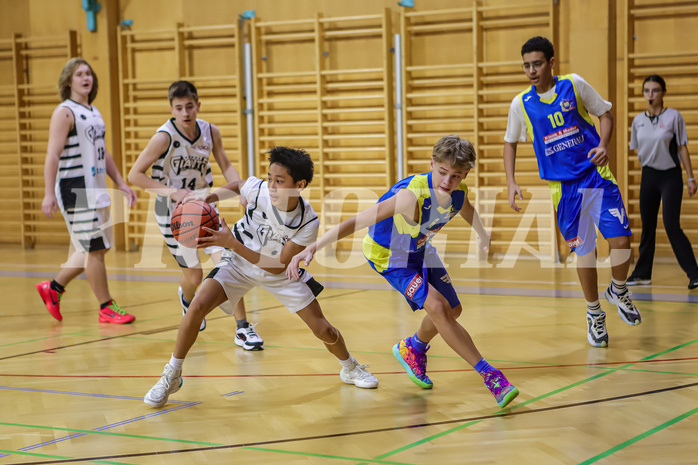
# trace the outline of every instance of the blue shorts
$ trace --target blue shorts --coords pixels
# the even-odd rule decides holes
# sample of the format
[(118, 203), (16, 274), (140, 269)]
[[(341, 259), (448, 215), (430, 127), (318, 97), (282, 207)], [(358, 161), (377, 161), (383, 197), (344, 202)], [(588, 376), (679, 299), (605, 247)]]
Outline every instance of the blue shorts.
[(558, 226), (565, 240), (573, 251), (580, 256), (586, 255), (594, 250), (596, 243), (596, 226), (605, 238), (631, 235), (628, 218), (619, 189), (608, 167), (598, 167), (583, 178), (571, 181), (556, 181), (550, 182), (554, 202), (556, 206)]
[[(429, 283), (442, 295), (446, 298), (452, 309), (461, 304), (450, 278), (434, 247), (428, 243), (423, 252), (410, 253), (406, 266), (391, 268), (379, 273), (397, 290), (405, 297), (412, 310), (415, 311), (423, 308), (429, 291)], [(369, 264), (377, 271), (375, 265), (368, 259)]]

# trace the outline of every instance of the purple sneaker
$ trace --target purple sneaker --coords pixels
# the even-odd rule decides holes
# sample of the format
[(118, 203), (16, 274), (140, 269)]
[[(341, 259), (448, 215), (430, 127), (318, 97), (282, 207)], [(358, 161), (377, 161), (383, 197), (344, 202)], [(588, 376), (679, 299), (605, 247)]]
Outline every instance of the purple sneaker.
[(426, 374), (426, 368), (427, 362), (426, 351), (430, 346), (423, 352), (419, 352), (411, 343), (409, 338), (402, 340), (393, 347), (393, 354), (406, 371), (412, 381), (419, 386), (425, 389), (432, 389), (433, 383)]
[(501, 371), (495, 369), (480, 375), (483, 376), (485, 385), (491, 392), (494, 396), (500, 408), (504, 408), (515, 398), (519, 395), (518, 389), (510, 383)]

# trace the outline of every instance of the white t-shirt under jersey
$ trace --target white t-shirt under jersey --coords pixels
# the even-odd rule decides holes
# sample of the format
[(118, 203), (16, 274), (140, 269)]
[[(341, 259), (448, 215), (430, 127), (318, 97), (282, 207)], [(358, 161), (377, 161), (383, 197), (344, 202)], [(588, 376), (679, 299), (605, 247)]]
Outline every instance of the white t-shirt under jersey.
[[(601, 97), (599, 93), (580, 76), (576, 74), (572, 73), (572, 78), (577, 91), (582, 102), (588, 113), (597, 117), (601, 116), (612, 108), (612, 104)], [(508, 143), (527, 142), (527, 135), (525, 119), (518, 95), (512, 99), (508, 115), (507, 127), (504, 139)], [(556, 86), (553, 86), (550, 90), (539, 95), (541, 99), (549, 99), (555, 94)]]
[(233, 235), (249, 249), (269, 257), (279, 257), (282, 250), (287, 241), (291, 240), (300, 246), (307, 246), (313, 243), (317, 238), (319, 225), (318, 217), (309, 203), (304, 197), (299, 197), (299, 204), (293, 211), (287, 212), (280, 211), (272, 205), (268, 188), (268, 182), (253, 176), (247, 179), (241, 190), (241, 197), (245, 198), (247, 202), (246, 214), (233, 226)]

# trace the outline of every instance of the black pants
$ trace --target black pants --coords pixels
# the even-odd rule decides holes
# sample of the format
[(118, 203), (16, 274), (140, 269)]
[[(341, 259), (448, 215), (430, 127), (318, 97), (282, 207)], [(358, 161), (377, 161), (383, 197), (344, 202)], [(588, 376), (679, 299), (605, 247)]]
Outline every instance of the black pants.
[(640, 210), (642, 225), (642, 232), (639, 250), (639, 257), (632, 275), (637, 278), (646, 279), (651, 279), (655, 249), (657, 221), (660, 201), (662, 205), (664, 227), (675, 255), (681, 267), (690, 279), (698, 278), (698, 267), (691, 244), (680, 226), (680, 217), (683, 189), (682, 171), (679, 167), (668, 170), (658, 170), (643, 166), (640, 191)]

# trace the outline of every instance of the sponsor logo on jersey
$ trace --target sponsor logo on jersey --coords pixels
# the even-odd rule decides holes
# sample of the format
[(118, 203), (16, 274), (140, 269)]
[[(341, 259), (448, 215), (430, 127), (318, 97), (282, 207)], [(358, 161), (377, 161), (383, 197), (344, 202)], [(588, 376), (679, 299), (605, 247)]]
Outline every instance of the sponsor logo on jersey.
[(92, 167), (91, 169), (91, 173), (94, 178), (97, 174), (101, 174), (106, 172), (106, 168), (104, 167)]
[(179, 141), (174, 141), (173, 146), (175, 148), (179, 148), (181, 144), (180, 143)]
[(195, 147), (196, 150), (199, 150), (207, 153), (211, 151), (211, 147), (207, 144), (203, 144)]
[(90, 142), (94, 144), (96, 141), (105, 139), (105, 131), (106, 133), (105, 127), (101, 126), (88, 126), (85, 131), (85, 135)]
[(208, 158), (195, 157), (178, 155), (172, 158), (170, 164), (171, 164), (171, 168), (176, 175), (179, 175), (183, 172), (192, 170), (197, 171), (203, 176), (206, 174), (209, 164)]
[(545, 136), (544, 139), (545, 144), (548, 144), (569, 136), (579, 133), (578, 124), (570, 127), (561, 129)]
[(569, 111), (576, 109), (576, 101), (571, 99), (562, 99), (562, 100), (560, 104), (562, 111), (566, 112)]
[(432, 230), (428, 230), (423, 237), (417, 240), (416, 245), (417, 249), (419, 249), (423, 247), (427, 242), (431, 240), (431, 238), (437, 234), (443, 226), (443, 225), (439, 227)]
[(412, 299), (415, 293), (423, 283), (423, 280), (421, 276), (417, 274), (412, 279), (405, 291), (405, 296), (410, 299)]
[(84, 114), (80, 114), (80, 117), (84, 120), (88, 119), (87, 118)]
[(529, 95), (523, 100), (526, 102), (531, 99), (531, 95)]
[(617, 209), (619, 208), (611, 208), (613, 209), (609, 209), (609, 213), (613, 216), (619, 219), (620, 223), (624, 225), (626, 217), (625, 213), (625, 209), (623, 208)]
[(450, 284), (451, 282), (451, 280), (448, 274), (444, 274), (440, 279), (441, 280), (445, 283)]
[(586, 138), (584, 134), (579, 135), (579, 136), (563, 141), (545, 149), (545, 156), (549, 156), (561, 151), (571, 148), (584, 142)]
[[(271, 242), (277, 243), (281, 245), (285, 245), (289, 236), (283, 235), (276, 230), (271, 226), (267, 224), (263, 224), (259, 226), (257, 231), (258, 237), (261, 245), (264, 247)], [(273, 251), (272, 254), (276, 254)]]
[(583, 244), (584, 240), (580, 237), (578, 236), (574, 238), (566, 241), (571, 248), (577, 247)]

